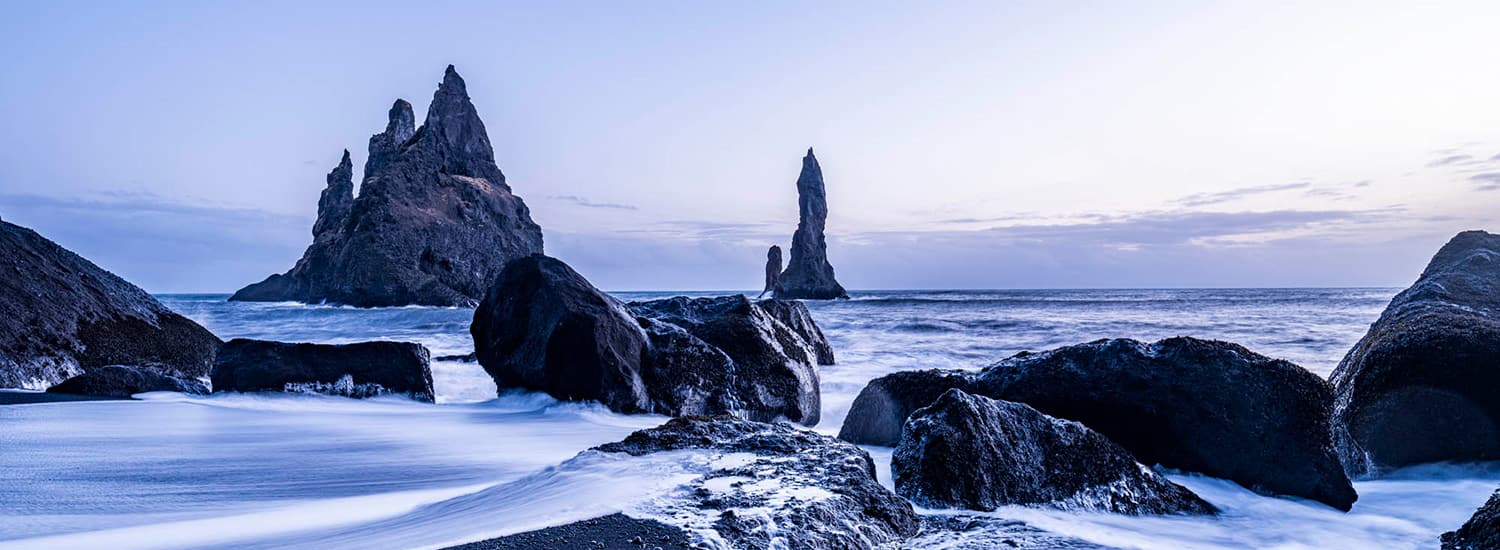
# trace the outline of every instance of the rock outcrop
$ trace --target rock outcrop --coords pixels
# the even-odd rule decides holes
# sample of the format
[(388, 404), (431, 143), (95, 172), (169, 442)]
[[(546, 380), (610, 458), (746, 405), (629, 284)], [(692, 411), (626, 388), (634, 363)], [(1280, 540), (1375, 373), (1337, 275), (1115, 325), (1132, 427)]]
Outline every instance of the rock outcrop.
[(0, 387), (46, 388), (87, 371), (110, 365), (150, 366), (191, 379), (207, 375), (220, 340), (198, 324), (166, 308), (148, 293), (29, 229), (0, 220)]
[(767, 262), (765, 268), (765, 280), (763, 290), (757, 298), (758, 299), (770, 292), (774, 297), (781, 288), (780, 281), (780, 277), (783, 266), (782, 250), (779, 246), (773, 245), (768, 249), (767, 256)]
[(810, 425), (817, 423), (820, 405), (816, 365), (832, 363), (831, 349), (801, 303), (774, 301), (753, 302), (743, 296), (689, 299), (684, 297), (624, 304), (597, 289), (560, 260), (538, 255), (516, 260), (506, 267), (476, 311), (471, 330), (478, 360), (501, 388), (521, 388), (542, 391), (564, 400), (596, 400), (621, 413), (651, 412), (676, 416), (729, 414), (757, 421), (787, 420)]
[(656, 502), (656, 506), (676, 513), (674, 522), (691, 532), (710, 533), (729, 548), (865, 549), (894, 547), (919, 532), (919, 521), (910, 504), (877, 482), (875, 464), (869, 454), (853, 445), (785, 424), (766, 424), (725, 417), (708, 418), (676, 418), (658, 427), (636, 432), (621, 441), (596, 447), (597, 451), (637, 456), (676, 451), (702, 452), (721, 458), (690, 462), (707, 464), (704, 471)]
[(1131, 454), (1110, 440), (1076, 422), (1054, 419), (1022, 404), (994, 400), (953, 389), (911, 415), (891, 461), (896, 491), (921, 506), (992, 511), (1003, 505), (1039, 505), (1069, 510), (1105, 511), (1126, 514), (1213, 514), (1214, 508), (1187, 489), (1137, 463)]
[(953, 388), (974, 393), (974, 372), (929, 370), (900, 371), (874, 379), (864, 387), (853, 402), (839, 433), (840, 439), (863, 445), (894, 446), (900, 442), (903, 429), (909, 416), (915, 411), (931, 404), (940, 396)]
[(1458, 529), (1445, 533), (1441, 537), (1441, 550), (1493, 550), (1500, 547), (1500, 491), (1496, 491), (1475, 513), (1465, 524)]
[(1500, 333), (1500, 236), (1476, 230), (1458, 234), (1438, 251), (1414, 285), (1394, 297), (1389, 306), (1332, 373), (1336, 396), (1334, 416), (1342, 454), (1351, 476), (1374, 475), (1385, 469), (1432, 461), (1500, 460)]
[(93, 369), (80, 375), (68, 379), (47, 389), (48, 393), (55, 393), (107, 397), (128, 398), (137, 393), (163, 391), (193, 394), (208, 394), (208, 387), (200, 381), (179, 376), (153, 368), (118, 365), (111, 365)]
[(848, 298), (847, 292), (835, 279), (834, 270), (827, 258), (827, 248), (825, 230), (828, 208), (822, 171), (810, 147), (803, 161), (803, 166), (797, 182), (799, 201), (799, 223), (793, 237), (787, 269), (779, 276), (780, 288), (774, 292), (774, 297), (786, 299), (825, 299)]
[(1231, 343), (1179, 337), (1148, 344), (1126, 339), (1104, 340), (1037, 353), (1022, 353), (992, 365), (978, 374), (958, 372), (918, 375), (924, 385), (893, 397), (892, 382), (872, 383), (853, 402), (841, 435), (854, 442), (890, 445), (891, 425), (911, 413), (906, 406), (947, 383), (976, 395), (1027, 404), (1050, 416), (1080, 422), (1126, 448), (1142, 463), (1198, 472), (1234, 481), (1253, 490), (1312, 499), (1346, 511), (1358, 497), (1342, 469), (1332, 443), (1332, 387), (1321, 378), (1289, 362), (1267, 358)]
[(423, 126), (414, 130), (411, 104), (398, 100), (389, 111), (387, 130), (370, 138), (370, 152), (358, 198), (354, 197), (350, 162), (347, 155), (329, 175), (314, 228), (314, 242), (291, 270), (239, 290), (230, 300), (326, 302), (368, 307), (411, 305), (472, 306), (482, 298), (489, 284), (509, 260), (542, 252), (542, 230), (532, 221), (525, 203), (512, 193), (496, 163), (487, 132), (468, 96), (463, 79), (449, 66), (428, 110)]
[(244, 339), (234, 339), (224, 344), (217, 356), (212, 375), (213, 391), (318, 393), (355, 398), (366, 398), (384, 395), (403, 395), (418, 401), (434, 402), (429, 350), (419, 344), (403, 342), (377, 341), (338, 345), (305, 343), (291, 343)]

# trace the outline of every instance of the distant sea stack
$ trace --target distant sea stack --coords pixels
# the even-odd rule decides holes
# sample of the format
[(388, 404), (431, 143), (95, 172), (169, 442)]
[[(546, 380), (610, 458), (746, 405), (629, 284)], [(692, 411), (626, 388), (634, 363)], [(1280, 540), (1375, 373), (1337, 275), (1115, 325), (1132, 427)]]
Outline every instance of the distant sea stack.
[(348, 152), (328, 176), (313, 231), (315, 239), (292, 269), (239, 290), (229, 300), (323, 302), (368, 307), (413, 305), (472, 306), (481, 301), (489, 285), (508, 261), (543, 252), (543, 236), (522, 199), (513, 194), (496, 162), (486, 130), (467, 94), (465, 82), (450, 64), (432, 100), (423, 126), (414, 129), (412, 104), (398, 99), (389, 111), (386, 130), (371, 137), (363, 182), (357, 197), (353, 195), (352, 167)]
[(0, 387), (46, 388), (68, 378), (111, 365), (139, 366), (191, 379), (207, 376), (221, 341), (202, 326), (166, 308), (148, 293), (29, 229), (0, 221)]
[(784, 299), (835, 299), (848, 297), (844, 288), (836, 281), (833, 268), (827, 258), (827, 246), (825, 236), (825, 229), (828, 210), (825, 187), (821, 170), (813, 151), (810, 147), (803, 161), (803, 167), (797, 182), (799, 198), (799, 223), (793, 238), (787, 269), (779, 276), (779, 288), (774, 289), (774, 297)]

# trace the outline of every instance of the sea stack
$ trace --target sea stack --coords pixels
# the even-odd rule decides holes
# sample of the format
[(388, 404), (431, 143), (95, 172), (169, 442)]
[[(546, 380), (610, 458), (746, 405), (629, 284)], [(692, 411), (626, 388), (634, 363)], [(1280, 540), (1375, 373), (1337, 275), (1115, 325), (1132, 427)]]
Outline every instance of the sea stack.
[(765, 283), (761, 296), (771, 292), (774, 297), (780, 290), (780, 279), (783, 262), (782, 250), (779, 246), (773, 245), (769, 248), (767, 255), (767, 262), (765, 268)]
[(821, 169), (810, 147), (803, 161), (803, 167), (797, 182), (799, 198), (799, 223), (793, 238), (787, 269), (779, 276), (780, 287), (774, 291), (774, 297), (785, 299), (835, 299), (848, 297), (844, 288), (836, 281), (833, 268), (827, 258), (827, 249), (825, 229), (828, 210), (825, 187)]
[(236, 301), (279, 301), (324, 302), (366, 307), (414, 305), (473, 306), (482, 299), (489, 285), (508, 261), (543, 252), (542, 234), (523, 201), (512, 192), (496, 163), (486, 129), (467, 93), (464, 79), (449, 65), (429, 107), (424, 124), (415, 130), (411, 104), (398, 99), (389, 111), (386, 129), (370, 138), (364, 178), (356, 198), (348, 152), (329, 175), (319, 206), (312, 244), (292, 269), (241, 289), (229, 299)]

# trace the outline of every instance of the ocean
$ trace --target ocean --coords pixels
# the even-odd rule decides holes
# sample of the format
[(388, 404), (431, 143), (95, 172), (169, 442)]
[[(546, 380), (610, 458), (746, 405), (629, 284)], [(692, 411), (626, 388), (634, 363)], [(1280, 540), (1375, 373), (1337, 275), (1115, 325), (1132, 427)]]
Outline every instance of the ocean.
[[(636, 458), (578, 452), (664, 421), (664, 417), (618, 415), (596, 404), (559, 402), (539, 393), (509, 392), (497, 397), (494, 384), (477, 364), (435, 360), (433, 368), (437, 405), (387, 398), (362, 401), (311, 395), (213, 395), (145, 394), (143, 400), (0, 406), (0, 548), (436, 548), (617, 512), (662, 518), (691, 512), (666, 508), (661, 495), (690, 473), (685, 465), (703, 457)], [(1326, 378), (1398, 289), (1325, 289), (909, 291), (854, 292), (851, 300), (807, 303), (835, 350), (837, 364), (820, 368), (823, 414), (817, 432), (836, 434), (854, 397), (869, 380), (894, 371), (924, 368), (979, 368), (1015, 353), (1120, 336), (1148, 341), (1182, 335), (1233, 341), (1265, 355), (1287, 359)], [(1218, 517), (1133, 517), (1012, 507), (991, 514), (1107, 546), (1130, 548), (1435, 548), (1440, 533), (1460, 526), (1500, 483), (1500, 464), (1429, 464), (1354, 484), (1362, 497), (1348, 514), (1308, 501), (1259, 495), (1226, 481), (1180, 472), (1170, 476), (1225, 511)], [(469, 353), (471, 309), (420, 307), (370, 309), (278, 303), (227, 303), (223, 295), (163, 295), (161, 301), (227, 339), (237, 337), (333, 343), (385, 339), (421, 342), (437, 356)], [(868, 447), (879, 463), (882, 483), (890, 484), (888, 448)], [(623, 300), (654, 299), (683, 293), (619, 292)]]

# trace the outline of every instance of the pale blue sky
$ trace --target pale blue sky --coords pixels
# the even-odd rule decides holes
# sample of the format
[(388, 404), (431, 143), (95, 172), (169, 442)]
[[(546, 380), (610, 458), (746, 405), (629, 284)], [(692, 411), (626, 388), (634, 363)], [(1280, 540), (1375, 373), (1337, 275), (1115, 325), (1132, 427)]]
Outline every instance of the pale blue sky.
[(31, 227), (154, 292), (229, 291), (290, 267), (306, 245), (323, 177), (347, 147), (361, 166), (367, 137), (383, 128), (385, 110), (396, 96), (412, 100), (421, 115), (447, 63), (457, 65), (491, 134), (499, 164), (544, 229), (547, 250), (609, 289), (716, 289), (757, 287), (766, 245), (788, 243), (796, 221), (795, 181), (805, 147), (815, 146), (829, 182), (831, 260), (849, 288), (962, 288), (1405, 285), (1437, 247), (1457, 230), (1495, 227), (1500, 208), (1500, 48), (1494, 48), (1494, 2), (1270, 2), (562, 2), (556, 3), (38, 2), (9, 4), (0, 27), (0, 118), (0, 218)]

